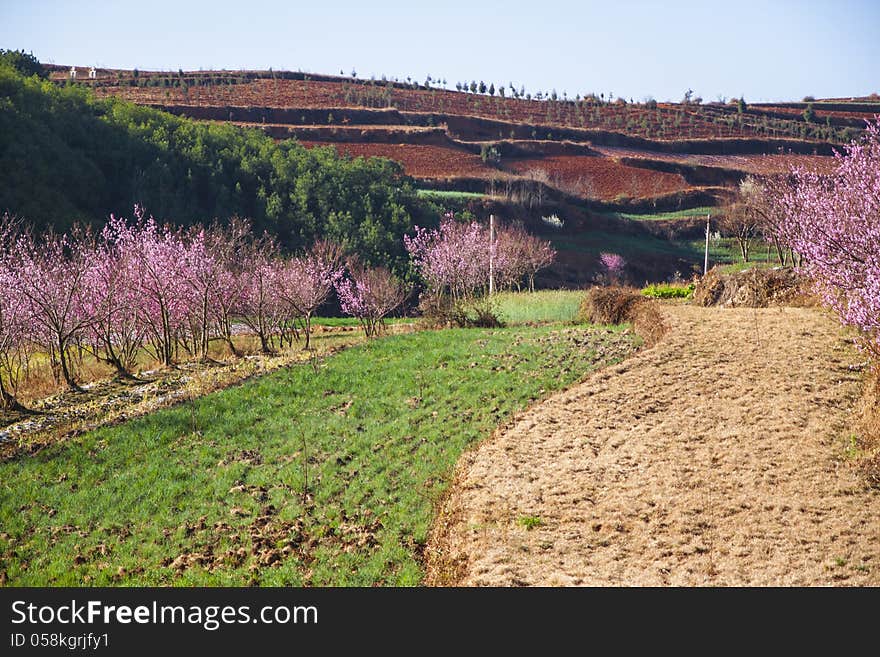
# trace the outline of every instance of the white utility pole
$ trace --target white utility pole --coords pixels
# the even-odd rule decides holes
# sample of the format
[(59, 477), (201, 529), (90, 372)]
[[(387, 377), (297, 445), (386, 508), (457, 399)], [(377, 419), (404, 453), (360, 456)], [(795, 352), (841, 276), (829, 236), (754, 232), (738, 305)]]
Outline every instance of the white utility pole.
[(711, 214), (707, 213), (707, 220), (705, 236), (705, 246), (704, 269), (704, 276), (708, 270), (709, 246), (710, 226), (710, 215)]
[(492, 295), (494, 291), (494, 248), (493, 248), (495, 236), (495, 219), (494, 214), (490, 214), (489, 252), (489, 294)]
[(490, 213), (489, 218), (489, 294), (491, 295), (495, 290), (495, 250), (493, 246), (495, 243), (495, 215)]

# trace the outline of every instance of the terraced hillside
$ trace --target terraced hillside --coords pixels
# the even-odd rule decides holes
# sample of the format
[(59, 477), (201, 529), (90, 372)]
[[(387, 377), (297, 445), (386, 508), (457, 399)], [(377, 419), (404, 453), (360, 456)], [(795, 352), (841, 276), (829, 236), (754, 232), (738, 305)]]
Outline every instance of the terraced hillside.
[[(329, 146), (353, 156), (380, 156), (397, 160), (425, 188), (485, 193), (528, 204), (548, 198), (586, 201), (593, 207), (633, 211), (682, 209), (722, 204), (735, 184), (748, 173), (784, 172), (792, 163), (827, 171), (833, 164), (833, 148), (857, 136), (864, 121), (880, 111), (880, 98), (869, 98), (782, 104), (629, 102), (590, 95), (572, 97), (538, 93), (534, 96), (506, 87), (484, 93), (448, 90), (435, 81), (426, 84), (272, 71), (149, 72), (101, 69), (91, 79), (84, 68), (77, 70), (76, 84), (90, 85), (99, 96), (116, 96), (201, 120), (256, 126), (278, 139), (295, 137), (310, 147)], [(50, 76), (57, 82), (70, 81), (70, 67), (55, 66)]]

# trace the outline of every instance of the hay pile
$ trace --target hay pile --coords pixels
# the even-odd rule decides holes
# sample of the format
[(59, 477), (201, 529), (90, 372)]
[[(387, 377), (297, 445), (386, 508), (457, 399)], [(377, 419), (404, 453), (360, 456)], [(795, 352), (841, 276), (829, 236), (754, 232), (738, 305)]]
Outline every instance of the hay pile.
[(808, 306), (816, 305), (816, 301), (809, 289), (809, 282), (790, 268), (759, 269), (755, 268), (733, 273), (722, 273), (717, 267), (712, 269), (699, 280), (694, 291), (693, 302), (699, 306), (764, 307), (775, 305)]
[(652, 346), (658, 342), (667, 331), (667, 327), (657, 307), (656, 302), (643, 296), (636, 291), (628, 288), (614, 287), (595, 287), (587, 291), (580, 305), (577, 319), (581, 322), (601, 324), (616, 324), (631, 323), (635, 331), (645, 342), (647, 346)]

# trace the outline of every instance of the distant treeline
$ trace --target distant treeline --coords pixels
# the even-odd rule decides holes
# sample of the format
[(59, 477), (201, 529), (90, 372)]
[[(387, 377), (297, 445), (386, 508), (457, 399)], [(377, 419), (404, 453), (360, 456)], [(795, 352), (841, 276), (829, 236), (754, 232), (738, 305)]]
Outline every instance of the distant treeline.
[(340, 243), (370, 263), (402, 268), (406, 260), (401, 237), (416, 223), (431, 223), (415, 194), (412, 182), (397, 163), (382, 159), (354, 159), (338, 156), (332, 147), (308, 150), (294, 141), (275, 142), (258, 130), (197, 122), (116, 99), (99, 100), (79, 86), (59, 87), (35, 75), (28, 77), (8, 60), (0, 57), (0, 211), (19, 216), (40, 230), (50, 227), (63, 232), (76, 222), (102, 226), (110, 213), (128, 217), (137, 202), (159, 219), (183, 225), (241, 216), (252, 220), (256, 232), (269, 231), (291, 250), (323, 237)]

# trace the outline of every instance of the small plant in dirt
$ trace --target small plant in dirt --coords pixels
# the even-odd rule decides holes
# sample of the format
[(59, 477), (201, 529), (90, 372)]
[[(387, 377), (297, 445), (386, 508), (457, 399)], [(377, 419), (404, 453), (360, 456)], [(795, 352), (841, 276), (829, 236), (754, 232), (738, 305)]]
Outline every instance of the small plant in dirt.
[(544, 524), (543, 520), (537, 516), (520, 516), (517, 520), (517, 524), (522, 527), (527, 531), (531, 531), (531, 530), (541, 526)]

